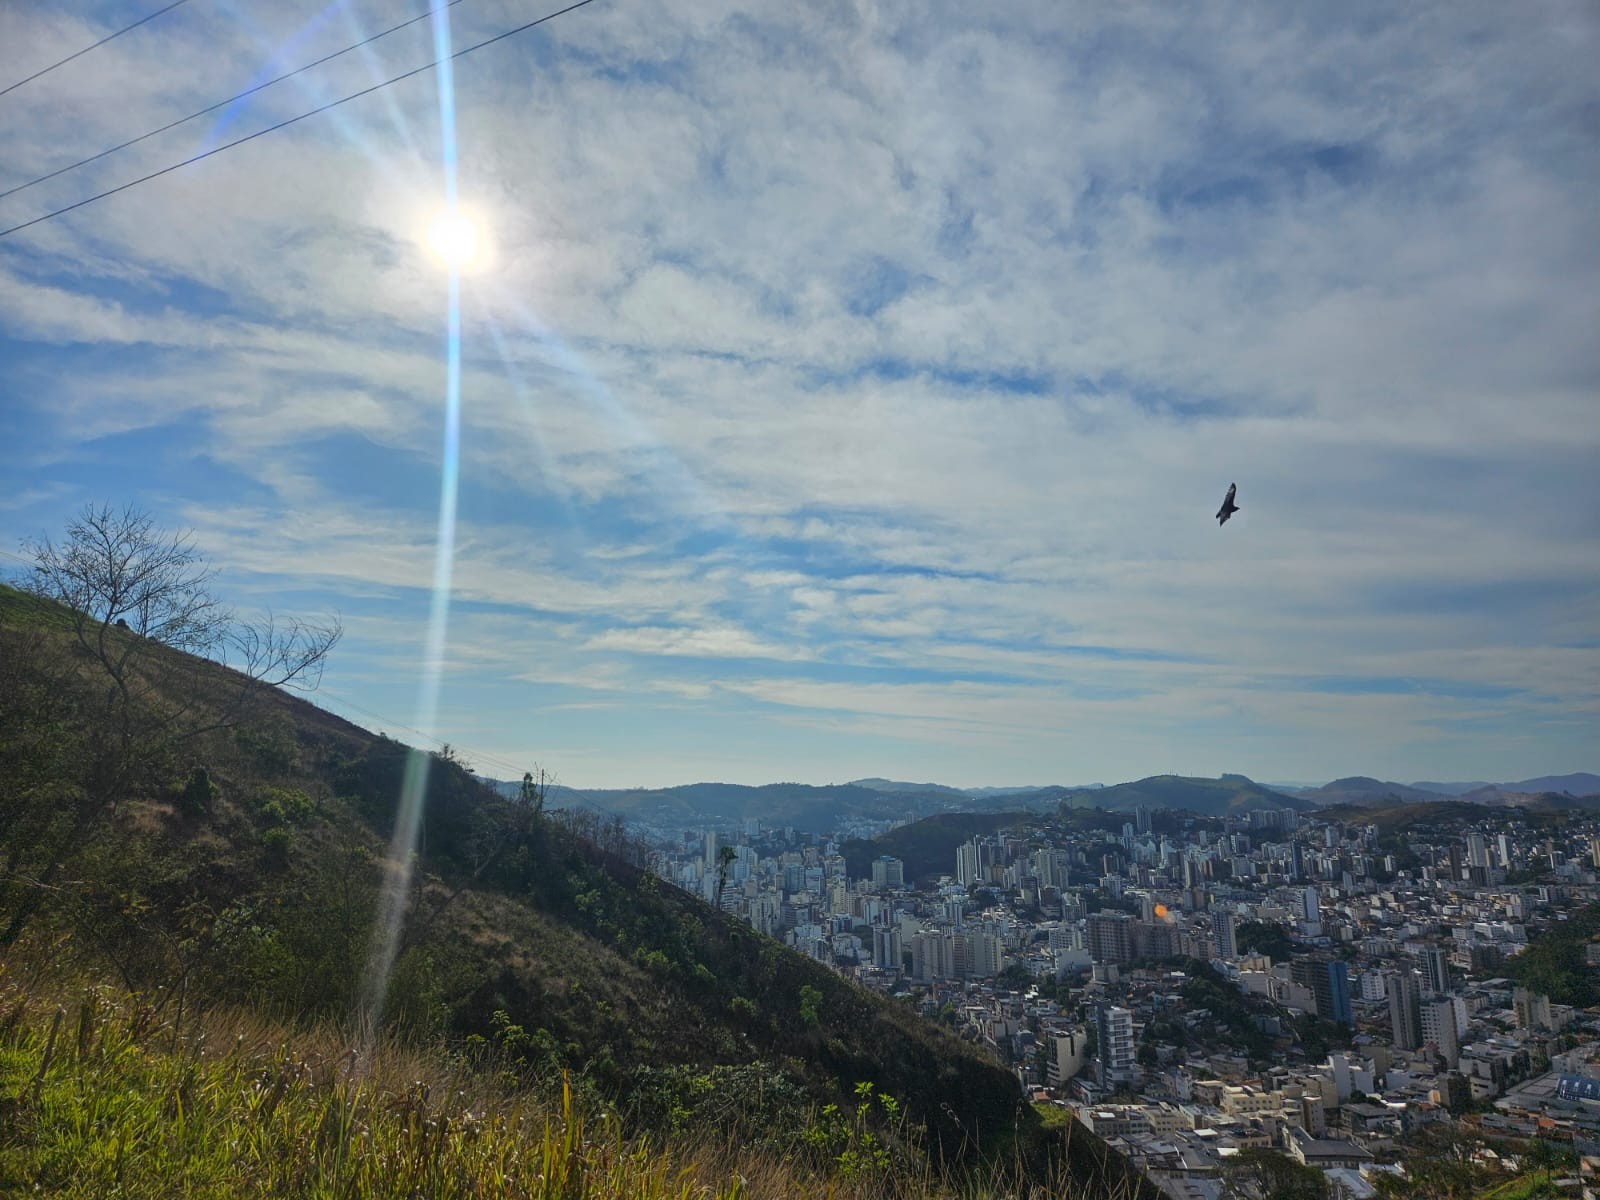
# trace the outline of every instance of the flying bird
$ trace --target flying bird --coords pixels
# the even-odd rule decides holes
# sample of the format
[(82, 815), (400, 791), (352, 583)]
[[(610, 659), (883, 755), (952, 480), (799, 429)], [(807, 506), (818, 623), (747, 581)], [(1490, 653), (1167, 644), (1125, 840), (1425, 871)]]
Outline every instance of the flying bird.
[(1226, 523), (1230, 516), (1239, 509), (1234, 503), (1236, 491), (1236, 484), (1230, 483), (1223, 503), (1216, 516), (1219, 522), (1219, 526)]

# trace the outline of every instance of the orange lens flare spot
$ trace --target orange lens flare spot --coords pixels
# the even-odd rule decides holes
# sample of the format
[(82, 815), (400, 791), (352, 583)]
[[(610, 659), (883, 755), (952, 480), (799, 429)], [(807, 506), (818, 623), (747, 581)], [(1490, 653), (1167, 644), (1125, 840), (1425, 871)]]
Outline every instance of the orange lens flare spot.
[(1165, 918), (1168, 914), (1168, 910), (1166, 906), (1161, 904), (1154, 905), (1154, 915), (1158, 918)]

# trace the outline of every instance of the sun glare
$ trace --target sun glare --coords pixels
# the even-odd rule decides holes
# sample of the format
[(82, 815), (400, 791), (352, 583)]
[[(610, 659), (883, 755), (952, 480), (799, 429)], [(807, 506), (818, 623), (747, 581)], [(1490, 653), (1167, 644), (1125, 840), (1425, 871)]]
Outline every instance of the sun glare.
[(480, 239), (477, 224), (459, 209), (447, 209), (435, 215), (429, 223), (426, 235), (427, 247), (437, 260), (447, 266), (461, 269), (470, 266), (478, 256)]

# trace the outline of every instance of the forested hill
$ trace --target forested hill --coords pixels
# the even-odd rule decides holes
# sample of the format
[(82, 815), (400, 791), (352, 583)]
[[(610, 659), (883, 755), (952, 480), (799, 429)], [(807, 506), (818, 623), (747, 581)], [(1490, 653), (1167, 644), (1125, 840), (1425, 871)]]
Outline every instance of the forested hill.
[[(452, 760), (415, 753), (278, 690), (256, 690), (236, 708), (236, 674), (156, 645), (135, 646), (131, 707), (116, 723), (106, 721), (107, 691), (96, 662), (74, 643), (63, 614), (0, 589), (0, 921), (14, 962), (36, 953), (143, 994), (182, 987), (189, 1003), (241, 1003), (302, 1020), (350, 1021), (363, 995), (387, 849), (408, 762), (423, 762), (429, 796), (384, 1016), (416, 1040), (477, 1038), (503, 1049), (534, 1076), (566, 1069), (578, 1088), (607, 1099), (645, 1125), (693, 1123), (712, 1097), (773, 1138), (795, 1134), (818, 1102), (850, 1105), (857, 1085), (868, 1084), (901, 1104), (939, 1155), (969, 1161), (979, 1145), (1039, 1164), (1054, 1150), (1011, 1074), (903, 1004), (876, 996), (642, 870), (626, 836), (613, 826), (598, 844), (532, 796), (511, 800), (482, 785)], [(1126, 1168), (1094, 1138), (1074, 1130), (1073, 1172), (1122, 1178)]]

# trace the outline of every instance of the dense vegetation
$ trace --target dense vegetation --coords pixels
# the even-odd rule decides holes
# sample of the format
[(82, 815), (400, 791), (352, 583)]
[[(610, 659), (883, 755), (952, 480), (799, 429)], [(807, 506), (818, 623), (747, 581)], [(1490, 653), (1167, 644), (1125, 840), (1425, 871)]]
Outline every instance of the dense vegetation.
[[(443, 1056), (385, 1042), (364, 1055), (352, 1054), (341, 1030), (327, 1025), (291, 1031), (242, 1010), (212, 1010), (180, 1028), (148, 1002), (103, 988), (72, 991), (45, 975), (0, 965), (0, 1195), (215, 1200), (279, 1196), (393, 1198), (505, 1197), (550, 1200), (744, 1200), (754, 1198), (973, 1200), (993, 1194), (1021, 1164), (1001, 1165), (991, 1177), (940, 1169), (919, 1150), (917, 1132), (887, 1095), (858, 1087), (852, 1106), (805, 1110), (788, 1145), (776, 1147), (760, 1136), (764, 1114), (743, 1111), (738, 1097), (666, 1139), (638, 1136), (615, 1111), (594, 1107), (560, 1078), (534, 1086), (504, 1045), (487, 1044)], [(1064, 1175), (1041, 1181), (1051, 1196), (1082, 1197), (1085, 1187)], [(1132, 1182), (1111, 1183), (1098, 1194), (1135, 1200)]]
[(1285, 928), (1275, 922), (1243, 921), (1235, 927), (1235, 944), (1241, 954), (1253, 952), (1265, 955), (1275, 963), (1287, 962), (1293, 954), (1293, 944)]
[(1587, 1007), (1600, 1003), (1600, 969), (1589, 965), (1586, 956), (1588, 944), (1600, 936), (1600, 905), (1591, 905), (1531, 936), (1528, 946), (1505, 964), (1504, 970), (1507, 977), (1537, 993), (1545, 994), (1556, 1003)]
[[(117, 1071), (145, 1072), (162, 1109), (237, 1151), (239, 1114), (219, 1103), (203, 1112), (186, 1096), (224, 1094), (256, 1065), (143, 1063), (152, 1048), (139, 1032), (158, 1023), (174, 1051), (198, 1036), (215, 1005), (236, 1005), (297, 1028), (333, 1022), (349, 1045), (366, 986), (395, 806), (407, 770), (425, 773), (428, 802), (383, 1013), (393, 1033), (447, 1055), (455, 1070), (545, 1091), (564, 1075), (581, 1109), (619, 1113), (615, 1160), (630, 1137), (679, 1138), (710, 1123), (748, 1147), (803, 1159), (808, 1147), (841, 1170), (871, 1137), (918, 1151), (906, 1179), (934, 1168), (986, 1172), (1007, 1161), (1040, 1178), (1066, 1168), (1082, 1178), (1127, 1179), (1125, 1166), (1080, 1129), (1063, 1168), (1063, 1138), (1045, 1133), (1008, 1073), (902, 1005), (876, 997), (643, 871), (620, 823), (544, 812), (537, 778), (515, 798), (489, 791), (449, 754), (425, 755), (359, 729), (280, 691), (102, 620), (98, 650), (74, 633), (82, 615), (0, 588), (0, 957), (13, 981), (35, 978), (41, 963), (74, 979), (111, 979), (134, 1013), (115, 1055), (78, 1054), (77, 1102), (51, 1089), (50, 1043), (27, 983), (13, 1000), (0, 1085), (1, 1149), (13, 1171), (43, 1170), (71, 1103), (114, 1106), (132, 1085)], [(322, 1151), (330, 1128), (378, 1130), (378, 1099), (347, 1087), (309, 1096), (302, 1129)], [(133, 1139), (109, 1110), (98, 1148), (128, 1169)], [(188, 1185), (144, 1161), (150, 1195), (188, 1191)], [(125, 671), (108, 700), (106, 655)], [(547, 1100), (551, 1130), (572, 1128)], [(431, 1130), (462, 1131), (443, 1110)]]

